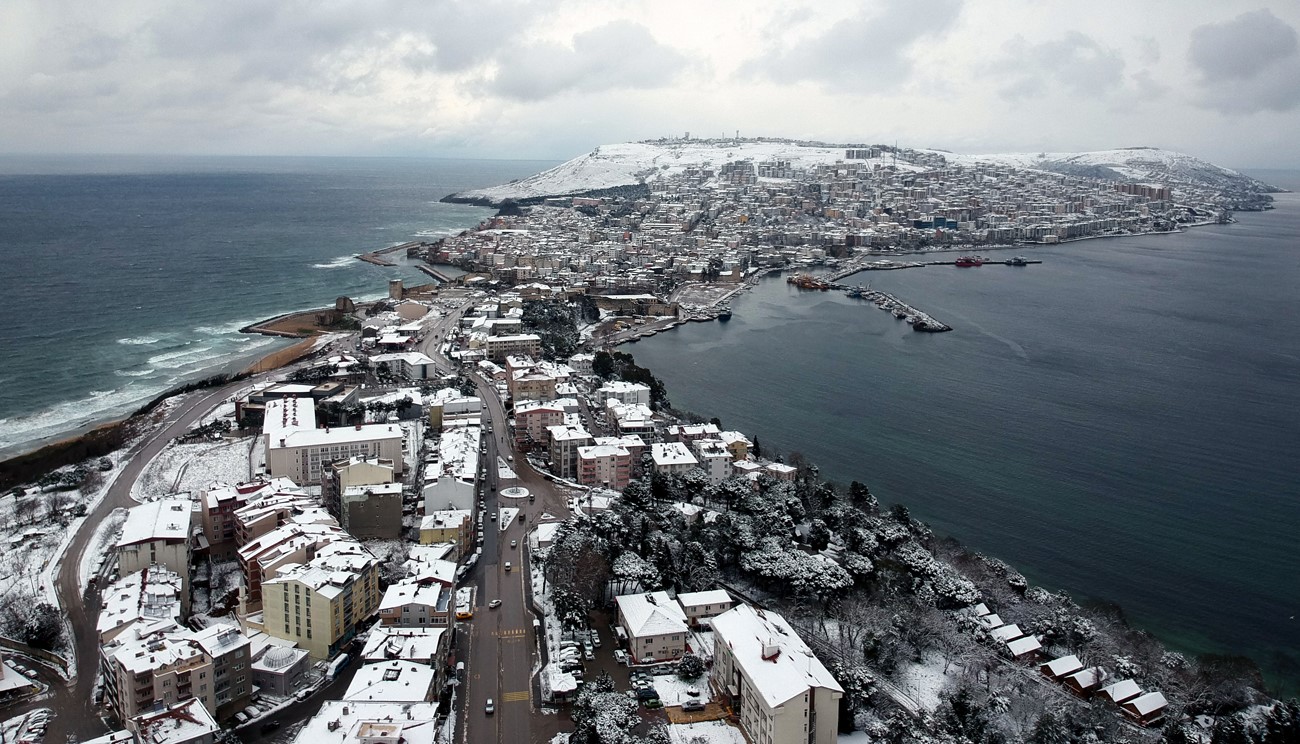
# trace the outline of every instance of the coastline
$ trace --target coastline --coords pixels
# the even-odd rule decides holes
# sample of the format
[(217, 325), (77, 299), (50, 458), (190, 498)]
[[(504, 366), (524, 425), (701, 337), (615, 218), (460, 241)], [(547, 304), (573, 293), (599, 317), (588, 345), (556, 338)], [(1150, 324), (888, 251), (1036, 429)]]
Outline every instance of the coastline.
[(313, 336), (263, 354), (256, 355), (253, 362), (234, 360), (214, 369), (213, 373), (190, 383), (177, 386), (159, 394), (125, 416), (84, 424), (60, 436), (0, 460), (0, 492), (56, 469), (81, 462), (89, 458), (101, 457), (121, 447), (129, 438), (132, 425), (167, 399), (193, 391), (285, 367), (314, 352), (320, 337)]

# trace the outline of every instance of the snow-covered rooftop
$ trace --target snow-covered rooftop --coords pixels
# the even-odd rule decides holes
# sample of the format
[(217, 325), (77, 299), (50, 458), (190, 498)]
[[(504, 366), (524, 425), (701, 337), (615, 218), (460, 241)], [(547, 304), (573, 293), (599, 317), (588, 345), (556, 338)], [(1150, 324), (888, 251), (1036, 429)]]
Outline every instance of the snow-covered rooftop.
[(343, 700), (395, 702), (425, 702), (431, 694), (437, 672), (429, 665), (395, 659), (388, 661), (363, 665), (356, 673), (343, 696)]
[(440, 659), (446, 628), (420, 627), (400, 627), (377, 624), (371, 629), (361, 656), (368, 662), (378, 662), (392, 660), (402, 660), (410, 662), (429, 664), (437, 663)]
[(697, 460), (690, 452), (685, 445), (679, 442), (671, 442), (667, 443), (652, 443), (651, 452), (655, 466), (692, 465), (697, 464)]
[(841, 693), (843, 689), (782, 616), (774, 612), (759, 610), (742, 604), (712, 619), (716, 653), (721, 654), (724, 647), (734, 658), (736, 664), (753, 685), (769, 708), (774, 708), (814, 687), (824, 687)]
[(143, 744), (181, 744), (213, 736), (219, 732), (220, 728), (209, 712), (198, 698), (190, 698), (158, 711), (142, 714), (132, 719), (128, 727), (137, 730), (138, 740)]
[(187, 499), (160, 499), (131, 508), (122, 527), (122, 535), (117, 544), (121, 547), (157, 540), (176, 542), (189, 540), (193, 504)]
[(725, 590), (719, 589), (706, 591), (679, 593), (677, 597), (679, 603), (684, 607), (691, 607), (714, 604), (725, 604), (733, 601), (730, 595)]
[(183, 582), (179, 575), (162, 566), (155, 565), (122, 577), (107, 587), (101, 595), (102, 604), (96, 627), (102, 641), (110, 640), (115, 631), (142, 618), (180, 620), (182, 612), (182, 600)]
[(437, 738), (437, 703), (420, 702), (405, 704), (386, 702), (341, 700), (325, 702), (316, 715), (305, 724), (294, 739), (294, 744), (356, 744), (360, 742), (375, 744), (386, 742), (409, 744), (434, 744)]
[(635, 637), (648, 637), (687, 632), (687, 621), (680, 605), (664, 591), (648, 593), (616, 596), (619, 612), (629, 633)]

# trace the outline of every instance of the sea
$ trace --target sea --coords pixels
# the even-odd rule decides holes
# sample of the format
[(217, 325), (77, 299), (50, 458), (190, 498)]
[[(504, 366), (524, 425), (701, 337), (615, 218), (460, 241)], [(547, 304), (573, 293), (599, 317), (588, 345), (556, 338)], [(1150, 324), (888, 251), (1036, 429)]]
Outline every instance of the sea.
[(439, 203), (441, 197), (459, 190), (499, 184), (551, 166), (553, 161), (442, 160), (411, 158), (54, 157), (0, 157), (0, 295), (9, 309), (0, 328), (0, 459), (128, 413), (160, 393), (197, 378), (241, 367), (287, 342), (238, 332), (250, 323), (295, 310), (332, 306), (339, 295), (364, 300), (386, 296), (389, 278), (420, 285), (433, 281), (396, 253), (388, 256), (401, 265), (391, 268), (360, 262), (355, 255), (413, 240), (433, 240), (472, 227), (495, 212), (479, 207)]
[[(947, 334), (921, 334), (868, 302), (833, 292), (802, 292), (775, 275), (735, 298), (730, 322), (692, 323), (621, 348), (664, 380), (673, 407), (721, 419), (723, 426), (757, 436), (764, 450), (802, 455), (833, 482), (865, 482), (884, 503), (901, 503), (940, 533), (1013, 564), (1035, 583), (1085, 602), (1116, 603), (1129, 620), (1185, 653), (1247, 654), (1260, 665), (1274, 691), (1300, 693), (1300, 277), (1300, 194), (1279, 194), (1275, 211), (1238, 214), (1238, 224), (1192, 228), (1179, 234), (1080, 241), (1064, 245), (985, 252), (998, 261), (1020, 253), (1043, 264), (1026, 266), (941, 267), (862, 272), (841, 281), (887, 291), (955, 328)], [(1300, 172), (1261, 172), (1258, 177), (1300, 191)]]
[[(1043, 264), (864, 272), (844, 281), (890, 291), (956, 329), (948, 334), (922, 334), (867, 303), (832, 292), (800, 293), (775, 276), (735, 298), (730, 322), (693, 323), (622, 348), (665, 380), (673, 403), (758, 437), (765, 448), (801, 454), (833, 481), (864, 481), (885, 503), (902, 503), (940, 532), (1009, 562), (1039, 584), (1087, 600), (1118, 603), (1132, 622), (1187, 653), (1247, 654), (1259, 663), (1278, 692), (1300, 692), (1300, 557), (1300, 326), (1300, 195), (1280, 194), (1276, 211), (1240, 214), (1238, 224), (1195, 228), (1179, 234), (1102, 240), (988, 253), (998, 259), (1021, 252)], [(437, 201), (450, 192), (508, 182), (554, 165), (549, 161), (444, 160), (411, 158), (278, 158), (2, 157), (0, 166), (0, 290), (10, 310), (0, 329), (0, 458), (121, 415), (184, 381), (236, 367), (284, 342), (237, 332), (251, 322), (285, 312), (386, 295), (387, 280), (429, 281), (408, 263), (387, 269), (360, 262), (354, 255), (414, 239), (433, 239), (475, 226), (493, 211)], [(1300, 191), (1300, 171), (1252, 172), (1253, 176)]]

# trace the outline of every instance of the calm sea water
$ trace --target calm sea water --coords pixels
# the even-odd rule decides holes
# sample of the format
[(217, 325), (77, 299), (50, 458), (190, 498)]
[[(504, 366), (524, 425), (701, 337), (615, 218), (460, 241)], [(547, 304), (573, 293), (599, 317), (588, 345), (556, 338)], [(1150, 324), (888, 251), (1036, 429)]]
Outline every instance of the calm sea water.
[(1017, 251), (1045, 261), (1041, 266), (964, 269), (945, 267), (862, 273), (844, 281), (890, 291), (956, 328), (951, 334), (921, 334), (874, 306), (836, 293), (803, 293), (772, 277), (734, 301), (730, 323), (691, 324), (624, 348), (665, 380), (674, 406), (721, 418), (725, 426), (758, 435), (763, 445), (803, 454), (833, 480), (866, 482), (885, 501), (906, 503), (917, 516), (976, 549), (1004, 558), (1044, 586), (1122, 604), (1132, 621), (1186, 651), (1249, 654), (1265, 668), (1271, 681), (1293, 694), (1300, 686), (1300, 562), (1296, 542), (1300, 513), (1300, 195), (1287, 194), (1274, 212), (1241, 215), (1241, 223), (1170, 236), (1092, 241)]
[(501, 183), (549, 167), (550, 162), (340, 158), (7, 158), (0, 158), (0, 291), (9, 310), (0, 329), (0, 456), (26, 450), (79, 427), (125, 413), (163, 390), (232, 362), (274, 349), (277, 340), (237, 333), (241, 326), (279, 313), (329, 305), (340, 295), (362, 298), (386, 295), (389, 277), (424, 283), (429, 279), (409, 266), (385, 269), (355, 260), (353, 255), (418, 238), (435, 238), (471, 227), (493, 212), (482, 208), (437, 203), (441, 197), (458, 190)]

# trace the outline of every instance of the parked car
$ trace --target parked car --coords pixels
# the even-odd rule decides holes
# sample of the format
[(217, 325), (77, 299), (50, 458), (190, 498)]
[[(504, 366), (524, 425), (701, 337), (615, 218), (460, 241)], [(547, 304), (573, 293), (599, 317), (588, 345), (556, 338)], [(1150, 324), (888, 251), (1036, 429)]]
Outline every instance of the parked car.
[(642, 687), (636, 689), (636, 694), (638, 699), (643, 701), (646, 700), (659, 698), (656, 690), (652, 687)]
[(689, 699), (682, 703), (681, 707), (684, 712), (696, 712), (705, 710), (705, 704), (703, 701), (696, 699)]
[(596, 629), (592, 628), (589, 633), (590, 637), (590, 641), (593, 646), (597, 648), (601, 647), (601, 641), (598, 633)]
[(589, 641), (584, 641), (582, 644), (584, 658), (590, 660), (594, 659), (594, 651), (593, 647)]
[(628, 665), (629, 661), (629, 658), (626, 652), (621, 649), (615, 649), (613, 653), (616, 662), (622, 665)]
[(649, 709), (657, 709), (663, 707), (663, 703), (659, 698), (655, 697), (642, 701), (644, 706)]

